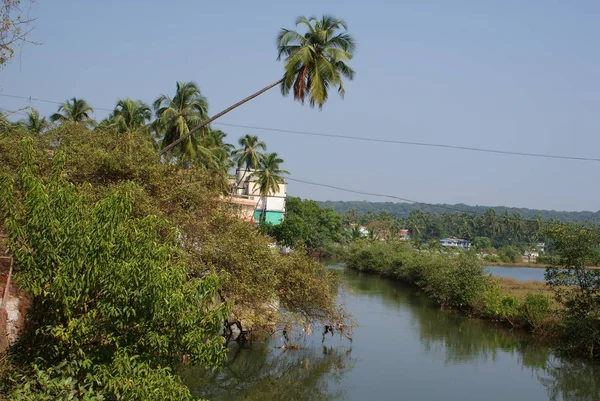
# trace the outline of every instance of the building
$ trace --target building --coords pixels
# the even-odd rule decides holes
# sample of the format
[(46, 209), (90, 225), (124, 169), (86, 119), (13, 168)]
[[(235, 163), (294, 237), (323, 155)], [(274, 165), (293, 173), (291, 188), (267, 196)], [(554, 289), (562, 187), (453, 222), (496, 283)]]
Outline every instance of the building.
[[(358, 229), (358, 233), (360, 237), (368, 237), (370, 233), (366, 226), (360, 225), (358, 225)], [(357, 224), (352, 223), (352, 224), (345, 225), (351, 230), (349, 231), (356, 230), (357, 226)]]
[(441, 246), (448, 247), (467, 249), (471, 248), (470, 247), (470, 241), (462, 239), (454, 238), (444, 238), (439, 241)]
[(396, 238), (402, 241), (406, 241), (410, 240), (409, 230), (407, 229), (402, 229), (400, 230), (399, 230), (396, 236)]
[[(252, 221), (256, 223), (263, 221), (273, 224), (280, 224), (284, 217), (287, 193), (287, 183), (280, 183), (279, 190), (275, 193), (269, 193), (267, 197), (263, 200), (260, 195), (259, 187), (257, 183), (257, 178), (252, 176), (253, 170), (237, 169), (235, 176), (231, 181), (233, 188), (232, 195), (228, 202), (239, 206), (239, 215), (242, 219)], [(264, 216), (262, 215), (264, 210)]]

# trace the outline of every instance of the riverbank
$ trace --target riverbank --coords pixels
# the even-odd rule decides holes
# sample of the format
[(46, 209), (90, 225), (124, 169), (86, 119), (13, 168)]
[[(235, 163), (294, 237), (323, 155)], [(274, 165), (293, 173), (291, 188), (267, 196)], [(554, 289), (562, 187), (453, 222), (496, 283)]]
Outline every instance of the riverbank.
[(536, 334), (535, 337), (547, 339), (554, 336), (558, 327), (557, 314), (552, 292), (543, 282), (519, 282), (513, 279), (493, 277), (488, 274), (481, 261), (474, 255), (467, 253), (448, 254), (444, 253), (427, 253), (415, 252), (410, 245), (392, 242), (364, 241), (356, 241), (349, 249), (346, 267), (357, 271), (370, 272), (394, 279), (417, 287), (442, 307), (456, 310), (470, 317), (474, 317)]

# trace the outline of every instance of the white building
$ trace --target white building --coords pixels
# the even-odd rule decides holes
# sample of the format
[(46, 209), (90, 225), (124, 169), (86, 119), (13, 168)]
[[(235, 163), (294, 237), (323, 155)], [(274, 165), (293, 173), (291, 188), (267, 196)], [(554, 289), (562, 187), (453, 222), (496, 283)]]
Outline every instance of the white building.
[(469, 249), (470, 247), (470, 241), (451, 237), (452, 238), (446, 238), (442, 239), (439, 241), (441, 246), (448, 247), (460, 248), (465, 249)]
[(285, 209), (287, 193), (287, 183), (280, 183), (278, 192), (270, 192), (266, 198), (266, 207), (263, 207), (263, 201), (261, 198), (259, 188), (256, 177), (251, 174), (256, 170), (237, 169), (235, 177), (232, 181), (233, 189), (231, 203), (240, 204), (244, 210), (244, 217), (256, 222), (261, 221), (261, 215), (264, 209), (265, 211), (264, 221), (273, 224), (278, 224), (282, 221), (285, 214)]

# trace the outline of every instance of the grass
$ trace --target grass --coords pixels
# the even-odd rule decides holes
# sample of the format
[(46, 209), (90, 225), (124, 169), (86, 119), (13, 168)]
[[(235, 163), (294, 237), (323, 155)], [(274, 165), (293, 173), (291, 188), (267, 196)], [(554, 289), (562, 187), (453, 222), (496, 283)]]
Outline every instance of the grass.
[(516, 297), (520, 300), (524, 299), (527, 294), (542, 294), (553, 298), (553, 293), (551, 289), (545, 282), (535, 281), (527, 281), (523, 282), (510, 278), (497, 278), (501, 288), (506, 295), (511, 295)]

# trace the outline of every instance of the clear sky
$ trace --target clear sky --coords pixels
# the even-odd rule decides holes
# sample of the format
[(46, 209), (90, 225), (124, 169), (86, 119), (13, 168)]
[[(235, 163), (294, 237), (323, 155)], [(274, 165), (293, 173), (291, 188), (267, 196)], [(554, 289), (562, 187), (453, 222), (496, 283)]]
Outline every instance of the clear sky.
[[(347, 93), (343, 101), (334, 93), (321, 112), (283, 97), (276, 88), (222, 118), (227, 123), (519, 151), (600, 157), (600, 2), (596, 0), (560, 1), (553, 0), (457, 1), (308, 0), (300, 2), (267, 0), (193, 1), (128, 1), (38, 0), (32, 14), (39, 18), (32, 39), (44, 42), (41, 46), (26, 46), (21, 56), (0, 72), (0, 87), (5, 93), (62, 101), (77, 95), (96, 107), (112, 109), (118, 98), (131, 97), (151, 103), (160, 93), (173, 94), (176, 80), (195, 80), (209, 100), (213, 114), (281, 77), (282, 65), (276, 61), (275, 36), (280, 27), (292, 27), (296, 16), (330, 13), (346, 20), (359, 45), (351, 65), (357, 72), (356, 79), (346, 85)], [(286, 161), (285, 167), (296, 178), (403, 197), (425, 202), (512, 206), (567, 210), (600, 210), (600, 163), (538, 159), (452, 150), (349, 141), (254, 130), (256, 134)], [(289, 194), (320, 200), (380, 200), (297, 183), (289, 183)], [(27, 101), (0, 97), (0, 107), (11, 109), (27, 105)], [(230, 143), (252, 130), (215, 126), (229, 133)], [(56, 105), (35, 102), (31, 105), (47, 115), (55, 111)], [(95, 117), (100, 120), (108, 113), (97, 110)]]

